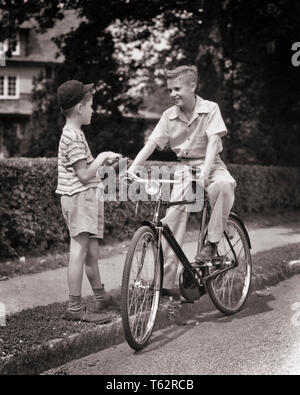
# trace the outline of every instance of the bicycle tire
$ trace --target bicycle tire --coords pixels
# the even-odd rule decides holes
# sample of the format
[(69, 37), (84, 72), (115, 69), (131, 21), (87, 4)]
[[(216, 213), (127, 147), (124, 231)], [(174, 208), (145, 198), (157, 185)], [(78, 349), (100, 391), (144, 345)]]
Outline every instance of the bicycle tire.
[[(122, 321), (125, 337), (130, 347), (137, 351), (145, 347), (151, 336), (154, 327), (158, 309), (163, 273), (163, 259), (160, 248), (159, 260), (156, 259), (156, 235), (153, 229), (148, 226), (142, 226), (136, 232), (133, 237), (128, 250), (123, 271), (121, 294), (121, 313)], [(153, 254), (152, 258), (150, 257), (145, 267), (150, 273), (151, 269), (150, 265), (153, 265), (152, 271), (153, 279), (149, 279), (149, 284), (141, 278), (141, 273), (144, 268), (146, 253), (143, 258), (143, 262), (139, 270), (137, 278), (130, 276), (134, 273), (133, 266), (138, 259), (134, 258), (141, 241), (146, 240), (147, 236), (152, 245), (151, 248)], [(146, 314), (135, 310), (132, 316), (133, 303), (138, 304), (139, 300), (143, 297), (142, 304), (147, 307), (148, 299), (145, 303), (145, 297), (147, 290), (153, 294), (153, 299), (149, 299), (151, 304), (149, 318), (145, 315), (147, 320), (146, 325), (144, 322), (145, 333), (141, 334), (141, 325), (143, 328), (143, 323), (139, 322), (139, 315)], [(137, 320), (136, 328), (134, 327), (136, 320)], [(159, 264), (157, 268), (157, 261)], [(153, 285), (153, 291), (151, 288)]]
[[(245, 231), (239, 222), (230, 214), (228, 222), (228, 228), (233, 227), (240, 238), (240, 239), (244, 253), (243, 259), (240, 258), (242, 249), (238, 255), (235, 249), (239, 241), (232, 240), (231, 247), (224, 233), (223, 237), (218, 246), (218, 253), (220, 248), (220, 244), (222, 241), (227, 245), (226, 247), (234, 259), (234, 255), (231, 248), (233, 248), (236, 254), (239, 265), (235, 268), (231, 269), (225, 273), (220, 275), (215, 278), (206, 281), (206, 285), (207, 291), (213, 303), (217, 309), (226, 315), (230, 315), (235, 314), (241, 310), (245, 304), (251, 288), (252, 262), (249, 244)], [(229, 276), (234, 273), (234, 277), (238, 270), (240, 271), (240, 283), (238, 277), (235, 284), (233, 284), (234, 279), (232, 279), (231, 288), (228, 294), (228, 301), (226, 304), (226, 285), (224, 285), (224, 290), (217, 289), (217, 285), (218, 281), (229, 283), (225, 276), (229, 279)], [(234, 290), (238, 296), (238, 290), (242, 285), (241, 295), (235, 304), (229, 302), (232, 298)], [(244, 264), (246, 268), (246, 272), (243, 280), (241, 280), (243, 275), (242, 270), (242, 265)], [(220, 296), (222, 292), (223, 297)]]

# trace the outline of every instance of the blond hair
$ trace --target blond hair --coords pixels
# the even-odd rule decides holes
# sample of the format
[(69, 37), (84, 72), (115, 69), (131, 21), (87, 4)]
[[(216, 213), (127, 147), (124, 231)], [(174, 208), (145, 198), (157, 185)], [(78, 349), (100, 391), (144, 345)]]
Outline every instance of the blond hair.
[(189, 81), (190, 82), (198, 83), (198, 71), (196, 66), (192, 66), (183, 65), (169, 70), (165, 70), (165, 77), (168, 81), (169, 80), (175, 79), (182, 76), (182, 77), (186, 77)]

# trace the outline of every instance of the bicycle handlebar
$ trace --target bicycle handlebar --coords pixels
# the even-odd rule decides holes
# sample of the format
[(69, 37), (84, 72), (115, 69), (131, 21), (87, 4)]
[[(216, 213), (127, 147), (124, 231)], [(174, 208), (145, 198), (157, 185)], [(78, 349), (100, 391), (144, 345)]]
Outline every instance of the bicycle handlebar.
[[(176, 180), (158, 179), (152, 180), (146, 179), (142, 179), (132, 172), (128, 171), (127, 171), (123, 173), (122, 177), (122, 181), (125, 180), (136, 181), (140, 183), (148, 183), (152, 181), (156, 182), (160, 184), (177, 184), (183, 182), (180, 180)], [(194, 178), (190, 178), (192, 179), (186, 179), (185, 181), (191, 182), (196, 181), (200, 181)]]

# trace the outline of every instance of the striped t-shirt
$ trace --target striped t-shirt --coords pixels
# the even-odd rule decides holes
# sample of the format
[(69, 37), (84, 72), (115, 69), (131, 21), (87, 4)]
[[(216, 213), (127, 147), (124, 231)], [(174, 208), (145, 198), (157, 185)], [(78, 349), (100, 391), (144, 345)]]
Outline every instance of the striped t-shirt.
[(87, 165), (91, 164), (94, 160), (84, 134), (82, 130), (70, 128), (65, 126), (60, 139), (58, 153), (58, 183), (56, 193), (62, 195), (71, 195), (88, 189), (94, 187), (98, 187), (101, 180), (97, 175), (85, 184), (80, 181), (72, 165), (79, 160), (86, 159)]

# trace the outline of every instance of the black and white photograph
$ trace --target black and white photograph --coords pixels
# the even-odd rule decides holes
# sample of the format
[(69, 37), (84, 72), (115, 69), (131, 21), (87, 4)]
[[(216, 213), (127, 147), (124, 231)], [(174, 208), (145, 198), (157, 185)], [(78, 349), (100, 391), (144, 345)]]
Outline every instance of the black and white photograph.
[(300, 374), (300, 1), (294, 0), (0, 0), (0, 376), (100, 376), (99, 389), (106, 392), (180, 391), (197, 393), (203, 387), (202, 376), (275, 376)]

